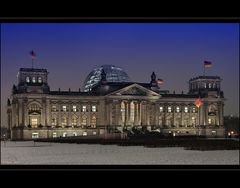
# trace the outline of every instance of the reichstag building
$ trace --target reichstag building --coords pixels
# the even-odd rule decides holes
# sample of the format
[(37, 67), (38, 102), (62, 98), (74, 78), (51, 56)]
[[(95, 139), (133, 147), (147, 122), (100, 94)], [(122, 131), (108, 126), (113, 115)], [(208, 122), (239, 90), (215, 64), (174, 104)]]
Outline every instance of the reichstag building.
[(76, 136), (103, 135), (112, 132), (118, 132), (123, 134), (127, 131), (131, 131), (137, 129), (141, 131), (156, 131), (168, 134), (169, 133), (176, 135), (205, 135), (211, 137), (223, 137), (226, 133), (223, 125), (224, 105), (224, 96), (221, 90), (221, 78), (217, 76), (200, 76), (192, 78), (188, 82), (190, 90), (186, 93), (171, 93), (166, 90), (161, 90), (161, 84), (154, 72), (146, 79), (147, 83), (140, 83), (132, 81), (128, 75), (122, 68), (112, 65), (103, 65), (90, 72), (86, 79), (82, 90), (76, 91), (61, 91), (63, 90), (52, 91), (48, 83), (48, 72), (46, 69), (26, 68), (20, 68), (17, 75), (18, 81), (17, 85), (13, 85), (11, 97), (7, 101), (8, 126), (9, 134), (12, 140), (28, 140), (36, 138), (46, 138)]

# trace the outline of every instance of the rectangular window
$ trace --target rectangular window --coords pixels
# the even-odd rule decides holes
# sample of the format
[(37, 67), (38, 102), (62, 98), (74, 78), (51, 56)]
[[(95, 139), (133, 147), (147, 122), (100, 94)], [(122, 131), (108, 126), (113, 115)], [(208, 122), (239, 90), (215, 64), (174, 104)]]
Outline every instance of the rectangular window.
[(62, 111), (66, 112), (67, 111), (67, 107), (65, 106), (66, 105), (62, 106)]
[(53, 138), (56, 138), (57, 137), (57, 133), (55, 131), (53, 134)]
[(179, 113), (180, 111), (180, 107), (178, 105), (176, 108), (176, 112)]
[(72, 107), (73, 112), (76, 112), (77, 111), (77, 107), (75, 106)]
[(57, 120), (54, 116), (52, 119), (52, 124), (51, 122), (52, 126), (56, 126), (57, 124)]
[(92, 112), (96, 112), (96, 106), (94, 106), (96, 105), (92, 106)]
[(51, 112), (56, 112), (57, 110), (57, 109), (56, 105), (53, 105), (51, 110), (53, 111)]
[(32, 138), (39, 138), (39, 133), (32, 133)]
[(184, 112), (187, 113), (188, 113), (188, 107), (184, 107)]
[(86, 106), (82, 106), (82, 112), (86, 112)]
[(194, 113), (196, 113), (196, 108), (194, 106), (192, 109), (193, 114)]
[(158, 108), (160, 109), (160, 113), (163, 112), (163, 107), (161, 106)]
[(168, 113), (171, 113), (172, 109), (170, 105), (168, 108)]

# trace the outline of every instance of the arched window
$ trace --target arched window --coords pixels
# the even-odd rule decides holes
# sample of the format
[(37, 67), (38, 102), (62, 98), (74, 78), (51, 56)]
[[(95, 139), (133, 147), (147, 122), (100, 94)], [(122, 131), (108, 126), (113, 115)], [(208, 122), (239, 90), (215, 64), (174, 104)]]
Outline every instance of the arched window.
[(63, 127), (66, 126), (67, 126), (67, 117), (63, 116), (61, 120), (61, 123)]
[(92, 116), (91, 121), (91, 127), (96, 128), (96, 116), (94, 116), (96, 115)]
[(86, 126), (87, 124), (87, 117), (88, 116), (84, 115), (83, 114), (81, 124), (82, 126)]
[(30, 81), (30, 77), (27, 76), (26, 78), (26, 82), (29, 83)]
[(178, 105), (176, 108), (176, 112), (179, 113), (180, 111), (180, 107)]
[(32, 77), (32, 82), (35, 83), (36, 83), (36, 77)]
[(172, 107), (170, 106), (168, 106), (168, 113), (171, 113), (172, 111)]
[(52, 126), (56, 126), (57, 124), (57, 119), (54, 115), (52, 118), (51, 124)]
[(39, 114), (41, 109), (40, 106), (38, 104), (34, 103), (35, 104), (31, 104), (29, 107), (29, 111), (34, 112), (38, 112)]
[(38, 77), (38, 83), (42, 83), (42, 77)]
[(77, 124), (77, 116), (73, 115), (72, 118), (72, 126), (76, 126)]
[(164, 109), (163, 106), (161, 106), (159, 107), (160, 113), (162, 113)]

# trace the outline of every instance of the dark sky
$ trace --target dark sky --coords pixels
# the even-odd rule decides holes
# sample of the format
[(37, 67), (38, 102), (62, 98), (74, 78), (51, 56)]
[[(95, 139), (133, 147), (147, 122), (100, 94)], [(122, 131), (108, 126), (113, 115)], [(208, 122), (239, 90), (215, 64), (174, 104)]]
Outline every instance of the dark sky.
[(31, 60), (29, 53), (32, 49), (36, 52), (37, 56), (35, 64), (35, 68), (46, 68), (50, 72), (49, 77), (49, 83), (51, 90), (64, 89), (78, 90), (82, 85), (85, 78), (92, 69), (103, 64), (111, 64), (123, 67), (132, 80), (138, 82), (149, 82), (152, 71), (155, 71), (157, 78), (162, 78), (165, 82), (161, 89), (171, 90), (172, 93), (174, 89), (179, 94), (182, 90), (187, 93), (189, 79), (203, 74), (203, 61), (208, 60), (213, 63), (213, 67), (206, 70), (206, 75), (220, 76), (223, 80), (222, 87), (226, 97), (225, 114), (239, 114), (239, 24), (229, 23), (223, 23), (219, 24), (209, 23), (205, 24), (199, 23), (120, 23), (73, 23), (51, 24), (38, 23), (34, 24), (27, 23), (9, 24), (1, 24), (1, 104), (2, 116), (1, 121), (2, 125), (6, 124), (5, 106), (11, 91), (12, 85), (17, 83), (16, 75), (20, 67), (31, 67)]

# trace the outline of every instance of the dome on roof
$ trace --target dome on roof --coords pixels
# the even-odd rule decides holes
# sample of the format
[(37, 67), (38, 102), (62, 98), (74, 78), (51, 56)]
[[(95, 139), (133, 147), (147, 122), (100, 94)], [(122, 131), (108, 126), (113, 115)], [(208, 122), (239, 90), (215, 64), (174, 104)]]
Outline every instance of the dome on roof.
[(130, 80), (130, 79), (126, 72), (121, 68), (114, 65), (103, 65), (99, 67), (94, 69), (94, 70), (90, 72), (88, 76), (86, 78), (83, 87), (84, 91), (86, 91), (86, 92), (91, 90), (91, 88), (98, 84), (100, 82), (101, 78), (102, 68), (106, 74), (106, 81), (109, 82), (129, 82)]

